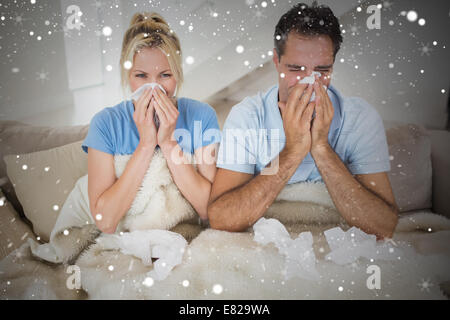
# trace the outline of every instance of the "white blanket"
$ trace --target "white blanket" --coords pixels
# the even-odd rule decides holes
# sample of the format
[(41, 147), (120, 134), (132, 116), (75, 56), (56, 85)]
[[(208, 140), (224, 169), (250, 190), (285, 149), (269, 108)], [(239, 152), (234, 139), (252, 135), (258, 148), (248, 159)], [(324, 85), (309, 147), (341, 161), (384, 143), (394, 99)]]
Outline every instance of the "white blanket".
[[(180, 223), (171, 230), (184, 236), (189, 242), (184, 249), (180, 263), (172, 268), (163, 279), (151, 274), (158, 260), (150, 266), (149, 259), (139, 258), (142, 254), (130, 253), (117, 242), (120, 236), (102, 235), (90, 243), (75, 260), (72, 266), (46, 264), (32, 256), (29, 244), (25, 244), (0, 262), (0, 293), (2, 298), (25, 299), (41, 298), (78, 299), (445, 299), (450, 292), (448, 286), (450, 279), (450, 219), (424, 211), (401, 217), (393, 238), (392, 247), (400, 253), (395, 260), (361, 257), (350, 263), (339, 264), (325, 258), (333, 251), (324, 234), (328, 230), (339, 227), (345, 230), (349, 228), (337, 212), (324, 184), (307, 182), (286, 186), (264, 216), (268, 219), (273, 218), (281, 222), (293, 240), (303, 232), (311, 233), (311, 237), (304, 237), (306, 245), (298, 249), (303, 255), (309, 245), (314, 255), (314, 272), (307, 273), (287, 262), (285, 252), (281, 252), (273, 243), (262, 244), (257, 242), (252, 227), (247, 232), (233, 233), (209, 229), (203, 230), (194, 224), (182, 223), (184, 218), (177, 218)], [(79, 287), (73, 286), (73, 277), (79, 274)], [(287, 265), (293, 267), (294, 272), (287, 272)], [(71, 231), (66, 239), (76, 233)], [(73, 274), (74, 266), (79, 272)]]
[[(192, 207), (181, 194), (173, 181), (165, 159), (158, 148), (154, 155), (131, 207), (120, 222), (116, 230), (116, 234), (122, 234), (126, 232), (133, 232), (139, 230), (151, 230), (156, 229), (169, 230), (181, 222), (194, 218), (196, 214)], [(40, 245), (30, 238), (29, 243), (34, 255), (46, 261), (53, 263), (68, 263), (72, 261), (100, 235), (89, 206), (88, 185), (88, 175), (79, 179), (63, 206), (51, 234), (49, 243)], [(116, 178), (120, 178), (124, 171), (132, 155), (116, 155), (114, 158)], [(146, 235), (147, 244), (161, 242), (151, 237), (152, 232)], [(117, 239), (115, 249), (124, 247)], [(103, 214), (95, 215), (96, 219), (101, 219)], [(168, 239), (172, 239), (174, 235), (167, 235)]]

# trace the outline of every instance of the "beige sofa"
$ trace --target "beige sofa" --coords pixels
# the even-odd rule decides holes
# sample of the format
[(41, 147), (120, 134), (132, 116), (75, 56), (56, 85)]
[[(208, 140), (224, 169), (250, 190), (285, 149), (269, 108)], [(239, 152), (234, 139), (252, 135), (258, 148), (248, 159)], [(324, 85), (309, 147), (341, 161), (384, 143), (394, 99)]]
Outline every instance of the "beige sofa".
[[(87, 173), (87, 156), (81, 149), (81, 142), (87, 134), (88, 126), (58, 127), (37, 127), (13, 121), (0, 121), (0, 193), (0, 260), (21, 245), (30, 237), (36, 238), (42, 242), (47, 241), (60, 209), (78, 179)], [(396, 199), (402, 214), (411, 213), (417, 210), (426, 210), (450, 217), (450, 132), (443, 130), (427, 130), (419, 125), (384, 122), (391, 156), (391, 171), (389, 175)]]

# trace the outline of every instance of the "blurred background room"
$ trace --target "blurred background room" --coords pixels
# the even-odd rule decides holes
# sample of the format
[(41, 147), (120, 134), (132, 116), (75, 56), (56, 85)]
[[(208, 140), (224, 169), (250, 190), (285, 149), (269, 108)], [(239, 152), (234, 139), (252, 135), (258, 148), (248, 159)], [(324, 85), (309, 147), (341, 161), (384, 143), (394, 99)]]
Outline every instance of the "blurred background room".
[[(163, 16), (180, 38), (183, 51), (185, 83), (180, 95), (207, 102), (215, 108), (222, 126), (231, 107), (246, 97), (267, 89), (278, 81), (272, 58), (274, 28), (281, 15), (298, 2), (283, 0), (188, 0), (140, 1), (102, 0), (91, 1), (71, 0), (30, 0), (24, 1), (2, 0), (0, 4), (0, 120), (13, 120), (39, 126), (58, 126), (87, 125), (95, 113), (106, 107), (114, 106), (126, 98), (120, 86), (120, 72), (119, 61), (123, 36), (133, 14), (140, 11), (155, 11)], [(385, 122), (416, 123), (430, 129), (445, 129), (448, 124), (448, 93), (450, 86), (450, 61), (448, 53), (450, 22), (450, 6), (447, 0), (391, 0), (387, 1), (325, 0), (318, 3), (329, 5), (340, 20), (344, 42), (335, 62), (332, 84), (346, 96), (358, 96), (364, 98), (376, 108)], [(372, 14), (366, 10), (374, 4), (379, 10), (380, 23), (378, 28), (369, 29), (368, 20)]]

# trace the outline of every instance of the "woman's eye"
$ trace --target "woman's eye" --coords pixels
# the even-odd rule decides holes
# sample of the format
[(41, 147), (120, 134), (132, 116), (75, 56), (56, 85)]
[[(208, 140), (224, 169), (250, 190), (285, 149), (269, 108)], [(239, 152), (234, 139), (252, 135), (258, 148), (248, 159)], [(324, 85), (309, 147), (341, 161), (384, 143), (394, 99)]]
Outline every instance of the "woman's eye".
[(142, 78), (146, 76), (143, 74), (137, 74), (136, 77), (141, 77)]
[(170, 74), (162, 74), (162, 77), (169, 77), (172, 75)]

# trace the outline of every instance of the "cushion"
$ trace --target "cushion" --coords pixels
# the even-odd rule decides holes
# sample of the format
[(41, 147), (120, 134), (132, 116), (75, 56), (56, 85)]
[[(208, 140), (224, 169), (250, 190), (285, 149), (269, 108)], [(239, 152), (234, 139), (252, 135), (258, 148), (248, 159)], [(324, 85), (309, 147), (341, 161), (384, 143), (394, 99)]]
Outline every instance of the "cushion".
[(4, 157), (7, 168), (7, 173), (9, 178), (13, 184), (18, 198), (24, 209), (25, 216), (31, 221), (35, 235), (40, 236), (43, 241), (48, 241), (52, 230), (58, 216), (60, 210), (69, 194), (74, 187), (77, 180), (81, 177), (87, 174), (87, 155), (81, 148), (83, 140), (75, 143), (52, 149), (28, 154), (18, 155), (9, 155)]
[(52, 127), (44, 127), (34, 126), (15, 121), (0, 121), (0, 185), (6, 197), (20, 215), (23, 217), (23, 209), (16, 196), (15, 191), (10, 181), (6, 178), (6, 165), (3, 160), (4, 155), (14, 154), (15, 155), (39, 151), (46, 150), (78, 141), (83, 140), (86, 136), (90, 125), (80, 126)]
[(404, 124), (387, 129), (386, 134), (391, 160), (391, 170), (388, 174), (396, 201), (399, 208), (400, 212), (422, 209), (430, 209), (432, 206), (432, 177), (431, 154), (431, 141), (428, 131), (422, 126), (415, 124)]
[(30, 227), (24, 222), (20, 218), (18, 214), (12, 206), (6, 199), (2, 191), (0, 189), (0, 260), (1, 260), (8, 255), (17, 248), (27, 241), (28, 238), (36, 239)]
[(432, 149), (433, 185), (432, 189), (433, 207), (433, 212), (444, 215), (450, 218), (450, 131), (438, 130), (429, 130), (432, 143)]

